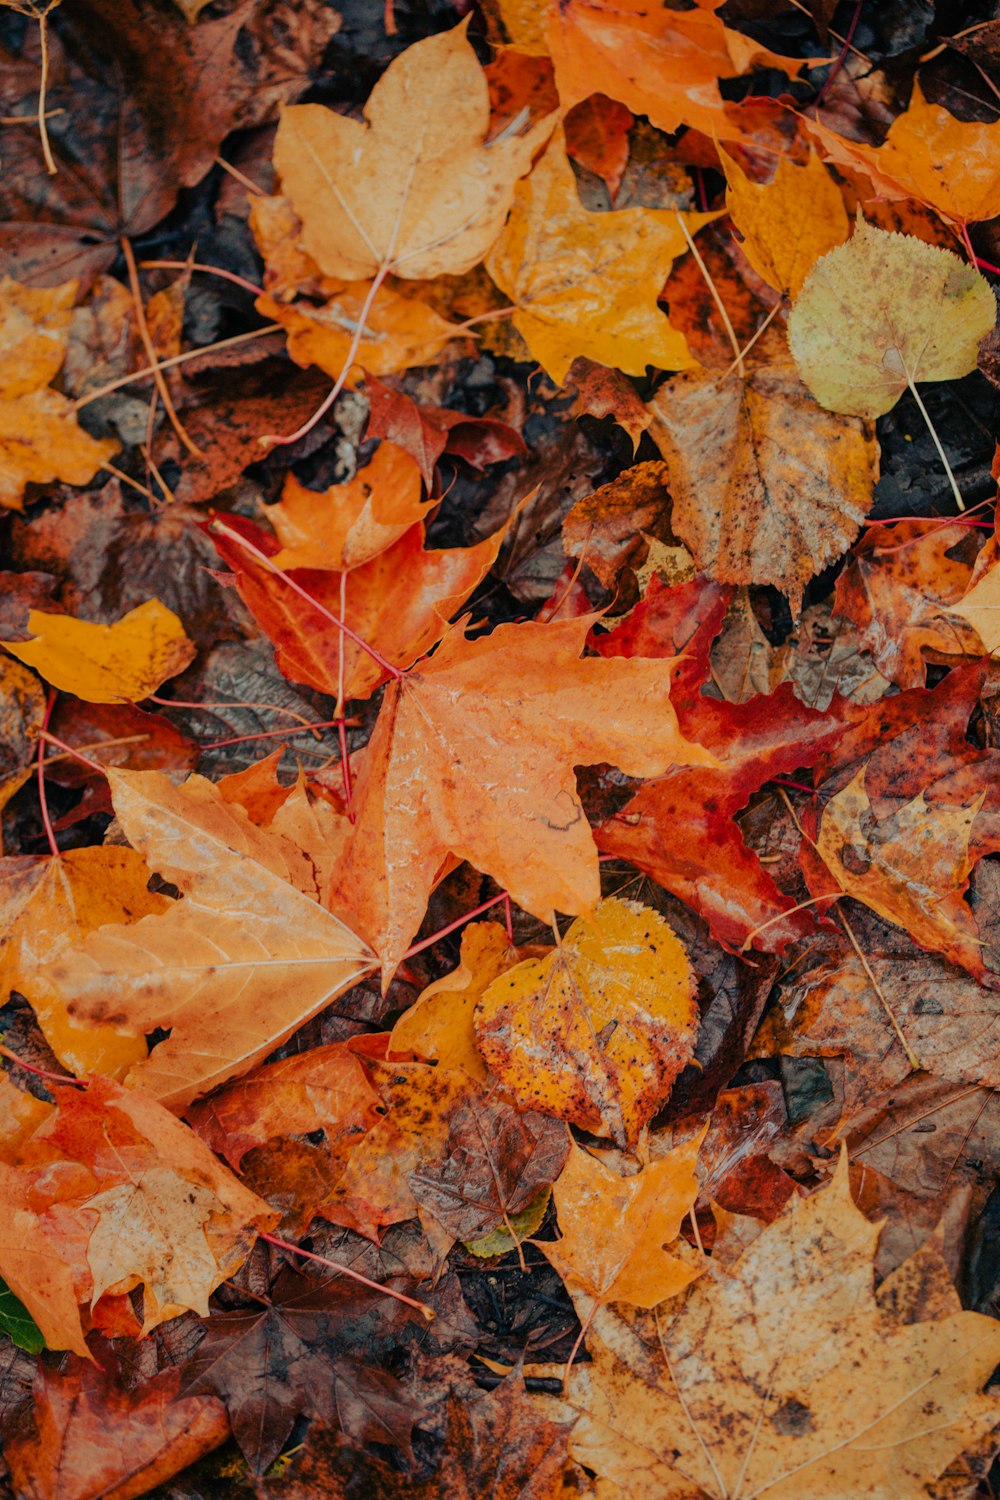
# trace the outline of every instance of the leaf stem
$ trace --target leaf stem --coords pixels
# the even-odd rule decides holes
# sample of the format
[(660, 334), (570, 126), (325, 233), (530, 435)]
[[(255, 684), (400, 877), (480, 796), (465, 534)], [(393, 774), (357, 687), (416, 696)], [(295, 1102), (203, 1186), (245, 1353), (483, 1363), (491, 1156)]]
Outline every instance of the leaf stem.
[(226, 280), (249, 292), (256, 297), (264, 294), (264, 288), (234, 273), (219, 267), (197, 262), (166, 260), (145, 260), (140, 263), (140, 269), (186, 270), (215, 276)]
[(695, 244), (694, 239), (680, 211), (675, 211), (675, 216), (691, 253), (708, 288), (722, 320), (733, 351), (735, 366), (742, 377), (742, 368), (743, 354), (729, 315), (705, 262)]
[(436, 1315), (434, 1309), (427, 1304), (368, 1278), (346, 1266), (310, 1251), (301, 1248), (283, 1239), (265, 1232), (260, 1232), (259, 1238), (285, 1251), (323, 1265), (373, 1290), (405, 1304), (419, 1311), (427, 1322), (433, 1321)]
[(38, 741), (37, 756), (37, 777), (38, 793), (42, 822), (51, 854), (56, 859), (60, 858), (60, 852), (49, 813), (45, 783), (45, 748), (48, 726), (57, 697), (55, 689), (50, 689)]
[(212, 353), (282, 331), (282, 324), (272, 323), (258, 329), (248, 331), (215, 343), (197, 348), (163, 360), (126, 375), (119, 377), (94, 391), (89, 392), (74, 402), (74, 410), (77, 411), (115, 391), (143, 379), (156, 376), (157, 371), (163, 371)]
[(388, 266), (381, 266), (373, 279), (363, 304), (341, 372), (331, 390), (317, 409), (296, 431), (286, 436), (269, 435), (258, 438), (260, 444), (271, 447), (293, 444), (308, 434), (330, 409), (343, 388), (351, 370), (366, 327), (368, 317), (376, 295), (388, 273)]
[(137, 328), (147, 356), (154, 381), (168, 418), (182, 444), (193, 457), (204, 457), (203, 453), (188, 435), (177, 413), (150, 334), (143, 305), (138, 270), (131, 242), (127, 236), (122, 236), (120, 242), (125, 260), (135, 308)]
[(47, 12), (39, 16), (39, 28), (41, 52), (41, 60), (38, 111), (38, 121), (41, 144), (48, 175), (57, 175), (58, 168), (52, 153), (47, 129), (45, 104), (49, 69), (49, 55), (47, 21)]
[(910, 391), (922, 415), (946, 473), (954, 498), (959, 510), (964, 512), (966, 508), (950, 464), (937, 432), (912, 377), (907, 375), (907, 383)]
[(402, 956), (404, 961), (433, 945), (470, 921), (501, 902), (509, 901), (508, 892), (503, 892), (490, 899), (433, 934), (429, 937), (411, 946)]

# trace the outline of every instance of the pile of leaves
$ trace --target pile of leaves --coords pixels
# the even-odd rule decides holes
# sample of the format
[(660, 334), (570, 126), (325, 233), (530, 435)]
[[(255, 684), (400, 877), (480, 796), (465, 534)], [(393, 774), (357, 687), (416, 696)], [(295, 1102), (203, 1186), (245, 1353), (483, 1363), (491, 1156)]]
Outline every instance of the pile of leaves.
[(1000, 552), (994, 533), (1000, 374), (1000, 25), (988, 5), (837, 0), (385, 0), (1, 0), (0, 537), (0, 901), (0, 1491), (29, 1500), (219, 1496), (706, 1500), (996, 1495), (1000, 1181)]

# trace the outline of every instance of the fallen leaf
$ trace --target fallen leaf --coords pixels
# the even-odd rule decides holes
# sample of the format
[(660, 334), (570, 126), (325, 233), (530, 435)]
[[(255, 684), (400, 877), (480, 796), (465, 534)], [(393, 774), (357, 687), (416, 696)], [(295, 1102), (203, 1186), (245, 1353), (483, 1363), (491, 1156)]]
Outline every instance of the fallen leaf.
[(442, 407), (418, 405), (412, 398), (371, 376), (366, 376), (365, 389), (370, 409), (367, 436), (389, 439), (413, 457), (429, 490), (433, 482), (435, 464), (444, 452), (460, 457), (477, 470), (525, 452), (524, 442), (516, 430), (506, 423), (487, 417), (476, 417)]
[(725, 1275), (700, 1278), (677, 1313), (650, 1330), (632, 1328), (608, 1309), (596, 1311), (588, 1341), (592, 1362), (572, 1366), (566, 1401), (538, 1398), (542, 1410), (558, 1417), (578, 1413), (570, 1453), (580, 1462), (638, 1500), (706, 1496), (719, 1500), (740, 1488), (784, 1500), (808, 1494), (920, 1495), (950, 1462), (992, 1427), (995, 1400), (979, 1393), (1000, 1352), (1000, 1332), (976, 1313), (957, 1312), (938, 1320), (905, 1322), (883, 1308), (874, 1293), (872, 1261), (879, 1232), (852, 1205), (844, 1161), (831, 1184), (804, 1201), (793, 1197), (783, 1214), (757, 1237)]
[(1000, 650), (1000, 571), (995, 540), (991, 539), (981, 553), (968, 588), (956, 603), (951, 604), (951, 613), (962, 617), (977, 635), (985, 650), (995, 656)]
[(96, 1304), (103, 1294), (144, 1286), (144, 1328), (146, 1332), (189, 1307), (207, 1316), (209, 1294), (244, 1262), (257, 1230), (271, 1227), (277, 1216), (233, 1177), (191, 1131), (148, 1095), (123, 1089), (108, 1079), (94, 1079), (86, 1089), (53, 1085), (56, 1102), (30, 1136), (4, 1151), (0, 1169), (8, 1211), (0, 1238), (0, 1273), (29, 1310), (51, 1348), (68, 1348), (87, 1358), (78, 1303)]
[(725, 111), (717, 80), (738, 75), (755, 64), (798, 71), (802, 62), (780, 57), (724, 26), (712, 3), (685, 12), (666, 7), (650, 10), (639, 0), (569, 0), (556, 11), (549, 10), (546, 41), (555, 65), (557, 85), (563, 108), (570, 108), (593, 93), (595, 83), (638, 115), (645, 115), (660, 131), (673, 132), (683, 124), (724, 139), (734, 128)]
[(979, 343), (994, 326), (997, 310), (994, 295), (986, 279), (951, 252), (905, 235), (891, 234), (860, 222), (851, 240), (822, 257), (808, 275), (789, 319), (789, 344), (800, 375), (817, 401), (830, 410), (874, 419), (891, 410), (905, 389), (919, 382), (956, 379), (975, 369)]
[(557, 948), (545, 958), (527, 960), (494, 980), (483, 993), (474, 1013), (477, 1045), (489, 1069), (520, 1102), (612, 1139), (620, 1146), (634, 1146), (640, 1130), (667, 1100), (675, 1078), (691, 1057), (698, 1025), (694, 974), (682, 944), (662, 916), (637, 903), (609, 897), (573, 924)]
[(316, 1211), (334, 1223), (343, 1224), (377, 1240), (383, 1227), (415, 1217), (418, 1205), (410, 1185), (410, 1175), (422, 1164), (440, 1160), (446, 1151), (452, 1115), (469, 1100), (482, 1097), (482, 1087), (463, 1072), (421, 1063), (391, 1063), (373, 1063), (368, 1071), (384, 1108), (384, 1115), (352, 1150), (345, 1169), (334, 1189)]
[(448, 620), (486, 576), (495, 561), (506, 534), (506, 527), (470, 548), (426, 549), (424, 523), (412, 524), (394, 544), (346, 574), (331, 569), (293, 568), (287, 576), (315, 602), (310, 603), (280, 574), (267, 567), (230, 536), (235, 531), (267, 555), (279, 550), (266, 533), (240, 517), (230, 516), (208, 526), (218, 552), (232, 570), (239, 593), (275, 646), (278, 667), (291, 680), (306, 683), (340, 701), (368, 697), (390, 674), (372, 655), (332, 626), (329, 615), (343, 619), (348, 628), (393, 667), (407, 668), (436, 644), (448, 630)]
[(510, 206), (515, 182), (529, 169), (532, 157), (551, 129), (551, 116), (525, 133), (483, 145), (489, 122), (489, 96), (485, 75), (466, 36), (466, 23), (413, 44), (392, 62), (368, 97), (363, 123), (314, 104), (294, 106), (283, 111), (275, 143), (274, 161), (284, 191), (302, 222), (302, 245), (327, 275), (355, 281), (387, 271), (412, 279), (466, 271), (482, 259), (499, 232)]
[(5, 656), (0, 663), (0, 810), (26, 781), (30, 773), (29, 764), (37, 749), (35, 736), (42, 726), (46, 711), (46, 694), (35, 675)]
[(49, 289), (22, 286), (7, 275), (0, 282), (0, 506), (20, 509), (27, 485), (59, 479), (76, 486), (88, 483), (119, 446), (113, 439), (93, 439), (77, 422), (74, 405), (67, 397), (48, 388), (62, 366), (68, 342), (71, 314), (79, 285), (74, 280)]
[(637, 571), (648, 549), (647, 534), (663, 527), (669, 517), (670, 497), (667, 485), (668, 465), (661, 462), (646, 462), (627, 470), (616, 479), (573, 505), (562, 523), (563, 544), (567, 555), (585, 563), (606, 588), (613, 591), (621, 571), (628, 566)]
[(431, 658), (388, 687), (354, 792), (355, 823), (335, 879), (336, 898), (360, 915), (389, 975), (398, 963), (422, 918), (437, 873), (448, 854), (465, 858), (508, 890), (513, 901), (545, 921), (557, 910), (575, 913), (592, 909), (600, 897), (596, 851), (575, 790), (573, 764), (609, 760), (631, 774), (652, 775), (674, 763), (710, 764), (712, 756), (679, 737), (668, 695), (670, 675), (666, 663), (610, 663), (578, 659), (590, 618), (499, 626), (488, 638), (466, 640), (463, 624), (450, 629)]
[(650, 1309), (686, 1288), (699, 1274), (699, 1267), (670, 1253), (665, 1247), (676, 1242), (684, 1216), (693, 1210), (699, 1184), (695, 1171), (699, 1142), (698, 1138), (646, 1165), (632, 1176), (625, 1176), (574, 1144), (553, 1191), (561, 1236), (556, 1242), (535, 1241), (565, 1283), (581, 1289), (598, 1304), (613, 1301)]
[(635, 119), (630, 109), (605, 95), (597, 93), (582, 101), (569, 112), (564, 121), (567, 154), (580, 166), (603, 180), (613, 203), (621, 183), (629, 157), (629, 132)]
[(449, 1235), (463, 1241), (478, 1241), (503, 1228), (517, 1244), (516, 1222), (561, 1175), (571, 1145), (565, 1126), (534, 1110), (516, 1108), (497, 1091), (459, 1103), (450, 1116), (448, 1137), (438, 1159), (419, 1162), (406, 1179), (425, 1223), (428, 1214), (438, 1221)]
[(17, 1490), (27, 1500), (90, 1500), (98, 1494), (116, 1500), (148, 1493), (224, 1442), (230, 1431), (224, 1404), (211, 1395), (180, 1395), (180, 1371), (170, 1368), (134, 1390), (118, 1384), (112, 1375), (87, 1359), (80, 1359), (59, 1370), (39, 1364), (33, 1389), (31, 1429), (9, 1435), (3, 1447)]
[(977, 534), (962, 525), (915, 521), (871, 528), (855, 547), (853, 559), (836, 580), (835, 613), (852, 621), (858, 629), (859, 643), (869, 651), (881, 674), (903, 688), (925, 685), (927, 661), (982, 654), (982, 640), (962, 607), (979, 543)]
[(112, 625), (100, 625), (66, 615), (30, 610), (27, 626), (32, 638), (26, 641), (0, 641), (7, 651), (39, 672), (51, 685), (86, 701), (104, 703), (145, 700), (166, 680), (184, 670), (196, 655), (196, 648), (185, 634), (182, 621), (155, 597), (129, 611)]
[(460, 963), (456, 969), (425, 988), (415, 1003), (407, 1009), (395, 1024), (391, 1034), (390, 1051), (401, 1054), (409, 1052), (447, 1068), (461, 1069), (480, 1082), (486, 1078), (486, 1071), (477, 1048), (473, 1018), (475, 1007), (487, 986), (518, 962), (518, 955), (503, 927), (494, 921), (469, 924), (462, 933)]
[[(583, 209), (561, 131), (556, 132), (532, 174), (518, 185), (509, 219), (485, 263), (492, 278), (515, 305), (512, 321), (533, 355), (556, 382), (563, 383), (573, 359), (580, 355), (635, 375), (644, 375), (648, 365), (670, 370), (685, 369), (694, 363), (683, 336), (675, 332), (656, 302), (674, 258), (685, 252), (688, 243), (678, 211), (623, 208), (603, 215)], [(690, 213), (682, 216), (691, 234), (715, 215)]]
[(160, 1026), (171, 1032), (126, 1078), (178, 1111), (202, 1093), (253, 1066), (375, 964), (370, 951), (340, 921), (295, 887), (296, 876), (306, 888), (314, 878), (306, 856), (289, 840), (256, 830), (241, 809), (225, 803), (212, 784), (196, 776), (178, 789), (161, 773), (108, 771), (115, 810), (126, 837), (154, 869), (181, 889), (185, 898), (129, 927), (105, 925), (40, 970), (42, 982), (56, 993), (75, 1020), (112, 1026), (126, 1035), (141, 1036)]
[[(214, 1394), (224, 1400), (237, 1444), (254, 1474), (264, 1473), (285, 1445), (297, 1416), (306, 1414), (330, 1425), (338, 1422), (357, 1441), (409, 1447), (409, 1432), (421, 1409), (388, 1371), (336, 1357), (329, 1347), (328, 1327), (339, 1308), (325, 1287), (285, 1269), (279, 1276), (270, 1296), (250, 1308), (212, 1314), (204, 1338), (183, 1370), (182, 1390), (186, 1396)], [(351, 1392), (360, 1411), (351, 1413), (349, 1396)]]
[(806, 276), (818, 258), (848, 238), (849, 224), (841, 192), (817, 155), (810, 155), (804, 165), (793, 164), (787, 157), (780, 157), (773, 180), (766, 185), (752, 182), (735, 159), (723, 150), (720, 157), (727, 184), (726, 204), (733, 222), (742, 236), (742, 248), (754, 269), (773, 287), (795, 300)]
[(344, 1043), (335, 1043), (273, 1062), (195, 1104), (185, 1112), (189, 1125), (237, 1171), (246, 1152), (278, 1136), (305, 1136), (322, 1129), (331, 1142), (341, 1136), (358, 1138), (376, 1122), (379, 1099), (367, 1079), (359, 1057)]
[[(381, 287), (366, 316), (363, 333), (354, 354), (354, 366), (379, 376), (435, 361), (444, 345), (462, 331), (437, 313), (422, 300), (399, 292), (388, 282)], [(288, 353), (299, 366), (316, 366), (339, 379), (349, 356), (364, 304), (368, 301), (371, 283), (351, 283), (320, 306), (300, 301), (291, 306), (265, 294), (256, 300), (259, 314), (282, 325), (288, 336)]]
[(638, 448), (642, 433), (649, 427), (652, 417), (632, 383), (618, 371), (581, 357), (574, 361), (567, 378), (577, 394), (573, 409), (576, 415), (588, 415), (598, 418), (611, 417), (628, 435), (632, 441), (634, 450)]
[(981, 943), (963, 897), (974, 860), (969, 849), (971, 832), (986, 795), (985, 790), (969, 806), (928, 805), (923, 793), (898, 809), (882, 824), (877, 818), (865, 787), (865, 770), (862, 766), (852, 781), (825, 804), (815, 848), (842, 890), (908, 930), (921, 946), (940, 951), (978, 976), (983, 974)]
[(99, 1073), (118, 1078), (147, 1055), (143, 1037), (123, 1036), (110, 1025), (82, 1024), (71, 1017), (58, 993), (43, 982), (42, 966), (79, 943), (86, 935), (106, 923), (134, 921), (143, 916), (168, 910), (167, 898), (149, 891), (150, 869), (137, 851), (113, 846), (71, 849), (57, 857), (33, 859), (29, 871), (9, 869), (10, 862), (0, 863), (0, 879), (10, 892), (4, 903), (6, 938), (0, 959), (0, 995), (16, 990), (29, 1000), (48, 1044), (61, 1063), (80, 1077)]
[(803, 115), (803, 127), (812, 134), (828, 159), (841, 166), (861, 171), (871, 179), (873, 189), (881, 197), (890, 199), (913, 198), (927, 204), (945, 219), (960, 226), (1000, 215), (1000, 171), (995, 158), (995, 122), (960, 120), (939, 104), (928, 103), (916, 79), (909, 105), (893, 121), (883, 144), (878, 147), (840, 136), (819, 120)]
[(650, 431), (668, 466), (673, 505), (672, 524), (700, 567), (722, 582), (772, 584), (787, 593), (797, 614), (806, 582), (848, 548), (870, 507), (877, 470), (877, 448), (871, 433), (858, 419), (846, 420), (823, 410), (800, 381), (780, 334), (765, 334), (739, 371), (722, 380), (708, 371), (683, 373), (664, 383), (650, 404), (654, 416)]
[(392, 442), (382, 441), (369, 464), (357, 470), (352, 479), (321, 492), (307, 488), (290, 473), (286, 477), (280, 502), (269, 507), (266, 515), (282, 547), (272, 560), (281, 569), (306, 568), (346, 571), (371, 560), (401, 538), (409, 528), (425, 516), (431, 504), (423, 501), (420, 469), (409, 453)]
[(783, 893), (746, 843), (733, 817), (769, 778), (811, 763), (838, 743), (844, 729), (835, 714), (820, 716), (797, 700), (790, 683), (737, 705), (706, 697), (699, 691), (708, 673), (708, 647), (722, 623), (728, 600), (726, 590), (703, 578), (668, 588), (654, 580), (629, 619), (609, 634), (593, 638), (601, 655), (688, 655), (673, 694), (683, 731), (713, 749), (719, 758), (717, 766), (675, 767), (641, 787), (616, 815), (604, 822), (595, 836), (602, 851), (631, 861), (702, 914), (720, 941), (738, 950), (750, 940), (766, 951), (781, 951), (792, 941), (815, 932), (815, 920), (809, 910), (792, 910), (798, 903)]

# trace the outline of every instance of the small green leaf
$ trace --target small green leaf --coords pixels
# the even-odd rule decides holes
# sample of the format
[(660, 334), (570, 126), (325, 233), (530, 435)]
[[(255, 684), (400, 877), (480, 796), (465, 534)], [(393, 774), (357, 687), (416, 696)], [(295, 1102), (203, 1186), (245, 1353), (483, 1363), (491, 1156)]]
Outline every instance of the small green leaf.
[(4, 1282), (0, 1279), (0, 1329), (8, 1335), (17, 1346), (29, 1353), (36, 1354), (42, 1351), (45, 1347), (43, 1336), (25, 1307)]
[(517, 1238), (511, 1235), (505, 1225), (501, 1225), (487, 1235), (477, 1240), (464, 1242), (465, 1249), (475, 1256), (481, 1258), (488, 1258), (506, 1253), (538, 1231), (545, 1216), (551, 1196), (551, 1189), (543, 1186), (523, 1210), (509, 1216), (509, 1223)]

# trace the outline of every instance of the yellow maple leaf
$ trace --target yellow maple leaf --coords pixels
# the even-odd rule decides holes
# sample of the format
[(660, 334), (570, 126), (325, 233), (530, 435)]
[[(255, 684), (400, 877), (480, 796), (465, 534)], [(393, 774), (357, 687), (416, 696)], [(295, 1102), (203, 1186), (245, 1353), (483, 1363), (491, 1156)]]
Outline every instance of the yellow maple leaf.
[(39, 672), (54, 687), (89, 702), (106, 703), (143, 700), (156, 690), (163, 681), (185, 669), (197, 651), (186, 635), (181, 620), (159, 601), (153, 598), (131, 610), (110, 626), (31, 609), (26, 626), (32, 634), (31, 640), (0, 642), (10, 653)]

